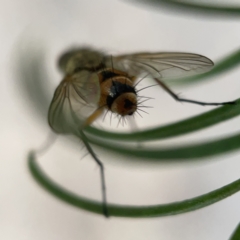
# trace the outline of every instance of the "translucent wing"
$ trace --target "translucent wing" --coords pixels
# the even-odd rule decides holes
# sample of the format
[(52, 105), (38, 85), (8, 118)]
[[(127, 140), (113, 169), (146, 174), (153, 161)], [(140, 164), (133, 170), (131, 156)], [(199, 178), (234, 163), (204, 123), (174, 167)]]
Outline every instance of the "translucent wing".
[(55, 91), (54, 96), (49, 108), (48, 116), (48, 120), (51, 127), (55, 132), (60, 133), (71, 133), (84, 127), (88, 117), (91, 116), (98, 107), (98, 103), (100, 96), (100, 88), (99, 84), (98, 75), (87, 71), (81, 71), (77, 73), (66, 77), (60, 84)]
[(148, 73), (153, 77), (163, 79), (168, 79), (177, 78), (194, 75), (206, 72), (210, 70), (214, 66), (213, 62), (209, 59), (201, 55), (189, 53), (165, 52), (158, 53), (140, 53), (128, 55), (120, 55), (113, 58), (111, 63), (109, 59), (107, 65), (109, 66), (113, 65), (114, 68), (124, 71), (128, 72), (129, 75), (137, 76), (143, 73)]

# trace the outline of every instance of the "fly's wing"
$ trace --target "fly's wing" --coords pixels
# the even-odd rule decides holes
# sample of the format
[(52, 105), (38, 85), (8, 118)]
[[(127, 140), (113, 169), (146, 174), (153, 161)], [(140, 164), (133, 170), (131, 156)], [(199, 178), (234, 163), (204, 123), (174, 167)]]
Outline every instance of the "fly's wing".
[(198, 74), (206, 72), (210, 70), (214, 66), (213, 62), (209, 59), (201, 55), (189, 53), (165, 52), (158, 53), (141, 53), (125, 55), (120, 55), (108, 60), (107, 66), (112, 66), (117, 69), (122, 71), (126, 71), (130, 75), (135, 76), (139, 76), (140, 74), (147, 73), (153, 78), (168, 79), (179, 78)]
[(98, 107), (98, 103), (100, 96), (100, 88), (99, 84), (98, 75), (94, 73), (90, 73), (89, 71), (83, 71), (66, 77), (60, 84), (55, 91), (54, 96), (50, 105), (48, 114), (48, 118), (49, 124), (53, 130), (57, 133), (73, 133), (73, 132), (83, 128), (86, 124), (87, 118), (93, 114)]

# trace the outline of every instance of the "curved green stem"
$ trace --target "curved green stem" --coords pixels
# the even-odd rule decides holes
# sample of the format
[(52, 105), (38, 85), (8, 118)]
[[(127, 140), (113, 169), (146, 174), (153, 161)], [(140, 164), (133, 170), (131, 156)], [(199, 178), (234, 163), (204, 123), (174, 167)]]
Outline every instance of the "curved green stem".
[[(127, 206), (111, 204), (108, 204), (109, 216), (139, 218), (148, 217), (157, 217), (180, 214), (183, 213), (196, 210), (207, 206), (217, 202), (223, 199), (232, 195), (240, 190), (240, 179), (223, 187), (203, 195), (190, 199), (178, 202), (175, 202), (167, 204), (144, 206)], [(36, 161), (34, 152), (31, 152), (28, 157), (28, 165), (31, 173), (38, 183), (48, 191), (55, 196), (61, 200), (76, 207), (95, 213), (102, 214), (102, 203), (78, 196), (66, 190), (59, 186), (47, 177), (42, 171), (38, 165)]]
[(111, 139), (123, 141), (147, 141), (164, 139), (181, 135), (193, 132), (225, 121), (237, 116), (240, 114), (240, 98), (235, 105), (226, 105), (207, 112), (188, 119), (177, 122), (178, 123), (169, 124), (165, 126), (140, 131), (133, 133), (119, 133), (100, 130), (92, 127), (89, 127), (85, 129), (86, 132), (101, 138)]
[(94, 137), (88, 137), (89, 141), (96, 145), (97, 145), (111, 151), (119, 153), (126, 156), (130, 157), (130, 160), (134, 160), (134, 158), (143, 160), (148, 161), (150, 160), (159, 161), (173, 160), (173, 161), (186, 160), (192, 161), (195, 159), (204, 158), (230, 152), (236, 150), (240, 148), (240, 133), (235, 135), (213, 141), (204, 142), (196, 144), (189, 144), (184, 146), (176, 147), (155, 148), (145, 147), (140, 148), (134, 147), (123, 146), (118, 143), (102, 141)]
[(155, 7), (167, 7), (171, 10), (175, 10), (175, 8), (178, 12), (183, 9), (184, 13), (193, 13), (195, 14), (198, 13), (211, 16), (218, 15), (226, 17), (236, 16), (240, 16), (240, 7), (234, 6), (229, 6), (229, 4), (224, 6), (219, 5), (209, 4), (193, 3), (176, 0), (134, 0), (135, 3), (143, 3), (146, 5), (152, 5)]
[(240, 224), (238, 224), (238, 225), (230, 239), (231, 240), (239, 240), (240, 238)]

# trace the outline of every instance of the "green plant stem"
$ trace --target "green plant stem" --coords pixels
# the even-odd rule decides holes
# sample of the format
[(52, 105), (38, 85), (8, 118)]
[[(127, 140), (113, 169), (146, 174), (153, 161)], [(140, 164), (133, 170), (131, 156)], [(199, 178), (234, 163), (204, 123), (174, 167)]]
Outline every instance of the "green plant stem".
[(89, 141), (96, 145), (107, 149), (108, 150), (122, 154), (126, 156), (130, 157), (130, 160), (137, 159), (141, 159), (147, 161), (151, 160), (158, 161), (163, 161), (170, 160), (177, 161), (181, 160), (186, 161), (184, 160), (192, 161), (192, 163), (195, 158), (198, 162), (200, 158), (204, 158), (230, 152), (236, 150), (240, 148), (240, 133), (232, 136), (220, 139), (213, 141), (204, 142), (196, 144), (187, 144), (186, 146), (161, 148), (154, 148), (146, 147), (142, 148), (134, 147), (122, 146), (118, 143), (108, 142), (98, 139), (94, 137), (88, 137)]
[[(173, 203), (157, 205), (145, 206), (125, 206), (112, 204), (108, 204), (109, 216), (138, 218), (149, 217), (156, 217), (174, 215), (196, 210), (210, 205), (232, 195), (240, 190), (240, 179), (223, 187), (203, 195), (190, 199), (178, 202), (173, 202)], [(66, 190), (59, 186), (47, 177), (42, 171), (38, 165), (36, 161), (34, 152), (30, 152), (28, 159), (28, 165), (31, 173), (38, 183), (48, 191), (55, 196), (61, 200), (70, 204), (76, 207), (98, 214), (102, 214), (102, 203), (78, 196)]]
[(239, 223), (231, 237), (230, 240), (240, 240), (240, 223)]
[(219, 5), (209, 4), (193, 3), (176, 0), (135, 0), (131, 2), (138, 3), (142, 3), (145, 5), (153, 5), (156, 9), (156, 7), (160, 7), (162, 10), (162, 7), (166, 7), (170, 9), (171, 10), (176, 10), (177, 12), (184, 11), (184, 13), (190, 13), (194, 14), (198, 13), (210, 16), (211, 17), (218, 15), (222, 17), (225, 17), (240, 16), (240, 8), (237, 6), (229, 6), (229, 4), (224, 6)]
[(101, 138), (117, 140), (124, 141), (148, 141), (164, 139), (181, 135), (189, 133), (215, 125), (230, 119), (239, 115), (240, 113), (240, 98), (235, 105), (226, 105), (207, 112), (184, 120), (176, 122), (178, 123), (169, 124), (165, 126), (144, 130), (140, 130), (134, 133), (119, 133), (100, 130), (92, 127), (89, 127), (85, 129), (86, 132)]

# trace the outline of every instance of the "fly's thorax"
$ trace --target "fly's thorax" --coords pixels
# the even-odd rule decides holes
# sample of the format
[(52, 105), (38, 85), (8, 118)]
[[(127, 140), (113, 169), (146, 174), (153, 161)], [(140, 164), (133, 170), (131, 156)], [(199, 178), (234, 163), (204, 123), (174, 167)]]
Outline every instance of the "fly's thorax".
[(137, 97), (135, 88), (133, 85), (133, 80), (130, 78), (123, 76), (118, 76), (116, 77), (110, 78), (102, 82), (100, 86), (101, 86), (101, 95), (100, 99), (99, 106), (106, 106), (109, 110), (122, 116), (129, 115), (131, 115), (136, 111), (137, 107)]
[(87, 48), (81, 48), (79, 49), (72, 49), (61, 55), (58, 61), (58, 65), (61, 70), (66, 74), (72, 74), (78, 71), (85, 70), (92, 71), (97, 71), (102, 68), (106, 66), (104, 66), (105, 59), (105, 55), (101, 52)]

